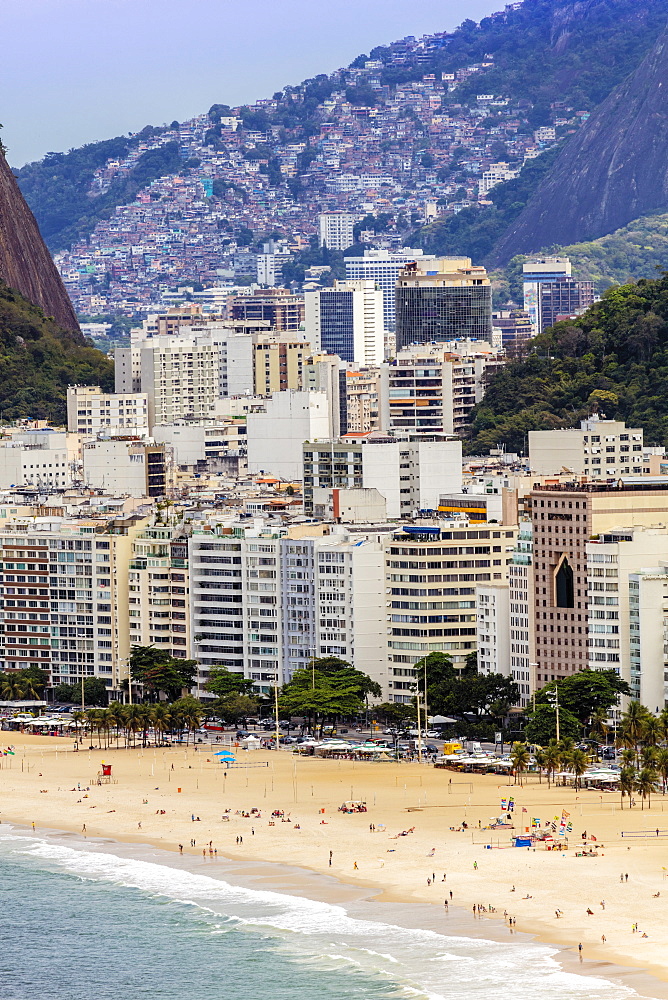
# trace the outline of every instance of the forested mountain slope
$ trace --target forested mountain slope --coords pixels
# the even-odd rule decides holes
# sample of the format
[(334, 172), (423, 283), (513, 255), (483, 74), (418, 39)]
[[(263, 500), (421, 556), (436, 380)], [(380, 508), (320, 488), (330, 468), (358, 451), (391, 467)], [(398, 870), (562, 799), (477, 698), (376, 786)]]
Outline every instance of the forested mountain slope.
[(514, 452), (526, 452), (526, 435), (529, 430), (572, 426), (597, 408), (609, 418), (624, 419), (631, 426), (644, 428), (646, 444), (668, 445), (668, 275), (610, 289), (597, 304), (576, 320), (558, 323), (532, 342), (532, 353), (523, 360), (512, 362), (492, 376), (483, 399), (473, 412), (471, 433), (467, 446), (470, 453), (483, 454), (499, 444)]

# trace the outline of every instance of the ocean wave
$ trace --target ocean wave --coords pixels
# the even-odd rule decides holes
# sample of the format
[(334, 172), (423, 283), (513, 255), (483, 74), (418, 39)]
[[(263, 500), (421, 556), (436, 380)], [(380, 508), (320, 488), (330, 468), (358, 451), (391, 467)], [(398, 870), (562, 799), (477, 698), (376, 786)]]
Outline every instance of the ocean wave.
[(475, 1000), (496, 1000), (501, 990), (506, 1000), (533, 1000), (539, 992), (543, 1000), (622, 1000), (638, 995), (631, 989), (594, 976), (582, 976), (563, 970), (555, 959), (558, 950), (545, 945), (523, 941), (501, 942), (458, 935), (449, 936), (427, 929), (405, 927), (385, 921), (361, 919), (348, 913), (343, 906), (264, 889), (239, 886), (222, 879), (157, 862), (119, 856), (89, 841), (75, 847), (17, 832), (0, 826), (0, 847), (78, 878), (133, 888), (177, 904), (193, 906), (216, 916), (216, 924), (207, 930), (215, 935), (235, 931), (270, 936), (269, 947), (291, 956), (295, 962), (310, 962), (319, 967), (354, 966), (369, 974), (390, 978), (397, 984), (398, 996), (420, 997), (424, 1000), (462, 1000), (475, 994)]

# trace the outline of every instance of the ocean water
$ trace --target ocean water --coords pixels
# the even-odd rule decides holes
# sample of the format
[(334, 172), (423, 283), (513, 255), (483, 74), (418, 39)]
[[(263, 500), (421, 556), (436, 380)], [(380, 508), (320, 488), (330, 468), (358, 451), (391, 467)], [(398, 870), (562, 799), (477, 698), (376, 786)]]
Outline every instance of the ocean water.
[(276, 892), (242, 887), (225, 880), (224, 862), (200, 873), (164, 863), (123, 855), (123, 847), (69, 838), (39, 837), (2, 825), (0, 831), (0, 995), (3, 1000), (135, 1000), (145, 997), (173, 1000), (390, 1000), (499, 1000), (628, 1000), (637, 996), (629, 986), (562, 970), (551, 947), (516, 939), (501, 942), (412, 928), (384, 919), (361, 919), (339, 906)]

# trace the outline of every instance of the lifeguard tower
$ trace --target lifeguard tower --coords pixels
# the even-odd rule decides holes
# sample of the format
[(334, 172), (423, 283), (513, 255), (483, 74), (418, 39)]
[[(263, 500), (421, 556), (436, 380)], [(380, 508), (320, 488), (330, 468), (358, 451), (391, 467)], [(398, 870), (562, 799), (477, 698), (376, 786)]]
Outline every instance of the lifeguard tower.
[(101, 770), (97, 772), (97, 775), (92, 779), (91, 784), (96, 784), (99, 786), (106, 784), (117, 783), (117, 780), (112, 777), (112, 765), (101, 762)]

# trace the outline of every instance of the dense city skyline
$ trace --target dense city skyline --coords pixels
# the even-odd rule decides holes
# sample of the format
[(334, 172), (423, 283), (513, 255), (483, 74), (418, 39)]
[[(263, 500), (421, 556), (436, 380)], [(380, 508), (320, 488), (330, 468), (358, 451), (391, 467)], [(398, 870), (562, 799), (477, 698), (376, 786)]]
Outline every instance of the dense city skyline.
[(131, 5), (125, 0), (83, 4), (83, 0), (37, 0), (29, 5), (11, 0), (4, 8), (3, 26), (5, 37), (12, 40), (3, 59), (2, 78), (5, 93), (13, 95), (3, 108), (4, 140), (13, 167), (41, 157), (49, 150), (59, 151), (173, 119), (184, 119), (203, 112), (215, 101), (236, 104), (270, 96), (276, 89), (351, 62), (361, 52), (404, 36), (451, 29), (466, 17), (480, 18), (504, 5), (496, 0), (473, 0), (464, 9), (452, 0), (422, 10), (402, 3), (372, 0), (353, 6), (291, 0), (280, 7), (257, 0), (231, 10), (213, 0), (198, 0), (185, 6), (182, 0), (169, 0), (158, 7), (154, 0), (141, 0)]

